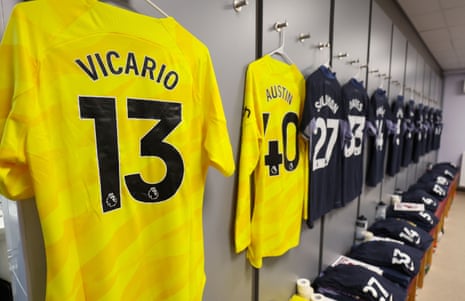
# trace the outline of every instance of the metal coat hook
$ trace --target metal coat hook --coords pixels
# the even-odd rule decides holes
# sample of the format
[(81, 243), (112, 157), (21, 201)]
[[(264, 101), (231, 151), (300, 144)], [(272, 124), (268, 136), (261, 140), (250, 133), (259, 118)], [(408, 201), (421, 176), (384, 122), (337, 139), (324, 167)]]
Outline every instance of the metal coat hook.
[(379, 71), (379, 69), (373, 69), (375, 70), (370, 70), (367, 72), (372, 73), (378, 73)]
[(281, 23), (277, 21), (274, 25), (274, 29), (279, 33), (279, 47), (267, 54), (270, 55), (274, 55), (276, 54), (280, 56), (289, 64), (294, 64), (290, 57), (286, 54), (284, 50), (285, 40), (285, 33), (284, 28), (288, 26), (288, 22), (286, 21)]
[(284, 28), (288, 26), (288, 23), (289, 22), (285, 21), (281, 23), (280, 22), (276, 22), (274, 25), (274, 29), (278, 32), (279, 32)]
[(328, 42), (325, 43), (321, 42), (317, 45), (317, 49), (318, 47), (321, 51), (323, 48), (328, 48), (330, 47), (330, 43)]
[[(349, 64), (354, 65), (352, 64), (357, 64), (361, 61), (358, 59), (354, 59), (356, 60), (352, 60), (348, 62)], [(361, 66), (360, 67), (361, 69)]]
[(364, 69), (364, 68), (368, 69), (369, 66), (367, 65), (363, 65), (359, 66), (360, 69)]
[(348, 55), (350, 54), (341, 52), (339, 53), (335, 56), (335, 57), (339, 59), (340, 59), (350, 56)]
[(236, 12), (239, 12), (243, 9), (241, 8), (248, 5), (248, 1), (246, 0), (234, 0), (233, 3), (233, 7)]
[(165, 12), (158, 6), (153, 2), (150, 0), (145, 0), (146, 4), (147, 3), (154, 8), (161, 14), (165, 17), (169, 17), (169, 15)]
[(299, 41), (303, 43), (306, 39), (310, 39), (311, 37), (310, 33), (300, 33), (300, 34), (298, 38)]

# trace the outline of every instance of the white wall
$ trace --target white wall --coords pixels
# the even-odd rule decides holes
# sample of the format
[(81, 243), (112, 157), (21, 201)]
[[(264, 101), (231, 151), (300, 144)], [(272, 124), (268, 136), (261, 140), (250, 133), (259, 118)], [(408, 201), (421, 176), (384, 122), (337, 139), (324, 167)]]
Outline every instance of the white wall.
[(465, 73), (446, 75), (444, 79), (443, 100), (443, 120), (444, 126), (441, 141), (441, 146), (438, 155), (438, 161), (449, 161), (460, 165), (461, 155), (465, 150), (465, 94), (463, 91), (463, 86), (465, 78)]

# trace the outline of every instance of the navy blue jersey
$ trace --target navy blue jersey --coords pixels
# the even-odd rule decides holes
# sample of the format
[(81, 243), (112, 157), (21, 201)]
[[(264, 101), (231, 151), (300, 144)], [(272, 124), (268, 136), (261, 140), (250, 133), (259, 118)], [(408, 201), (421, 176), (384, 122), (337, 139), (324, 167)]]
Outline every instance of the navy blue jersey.
[(393, 132), (392, 115), (384, 89), (377, 89), (372, 95), (368, 112), (368, 122), (367, 126), (369, 127), (368, 133), (370, 134), (368, 137), (368, 166), (366, 180), (366, 184), (369, 186), (375, 186), (382, 181), (384, 174), (384, 165), (386, 149), (386, 141), (389, 134)]
[(376, 236), (385, 237), (395, 239), (403, 242), (408, 245), (419, 249), (425, 251), (430, 247), (433, 241), (433, 237), (427, 232), (414, 224), (403, 219), (393, 218), (387, 218), (382, 220), (378, 220), (369, 227), (368, 226), (368, 231), (372, 232)]
[(387, 207), (386, 213), (386, 217), (395, 218), (399, 218), (404, 219), (413, 223), (419, 227), (429, 233), (437, 224), (439, 220), (434, 214), (433, 212), (427, 210), (423, 211), (406, 211), (394, 210), (394, 206), (391, 205)]
[(418, 189), (423, 190), (432, 195), (436, 197), (437, 199), (442, 200), (447, 196), (448, 191), (448, 187), (432, 181), (433, 182), (418, 182), (410, 186), (408, 190), (409, 191), (420, 190)]
[[(360, 300), (377, 301), (381, 300), (398, 301), (405, 301), (407, 296), (407, 290), (378, 274), (361, 266), (341, 264), (333, 267), (329, 267), (324, 270), (321, 275), (312, 282), (315, 291), (329, 291), (335, 293), (331, 297), (337, 300), (348, 300), (343, 297), (349, 297), (353, 300)], [(342, 298), (337, 298), (338, 294)]]
[(421, 147), (420, 155), (423, 155), (427, 153), (427, 148), (428, 142), (430, 138), (429, 136), (430, 132), (429, 115), (429, 110), (430, 110), (429, 106), (424, 105), (422, 110), (423, 118), (423, 124), (422, 128), (423, 132), (423, 137)]
[(407, 190), (409, 191), (403, 193), (402, 196), (402, 202), (407, 202), (424, 204), (426, 210), (433, 212), (435, 212), (437, 209), (439, 205), (440, 199), (424, 190), (420, 189), (415, 189), (417, 190)]
[(416, 106), (415, 111), (414, 124), (415, 122), (415, 132), (413, 145), (412, 160), (414, 163), (418, 163), (419, 159), (422, 154), (423, 140), (424, 136), (423, 121), (423, 103), (422, 105), (421, 103)]
[(413, 144), (415, 131), (414, 114), (415, 114), (414, 107), (414, 100), (409, 100), (406, 104), (404, 110), (403, 128), (405, 132), (404, 135), (403, 140), (402, 159), (401, 163), (402, 167), (406, 167), (412, 162), (413, 148)]
[(427, 171), (419, 178), (417, 182), (432, 182), (440, 184), (446, 187), (449, 187), (451, 180), (443, 174), (443, 171), (435, 170), (430, 170), (432, 171)]
[(449, 162), (438, 162), (440, 163), (436, 163), (431, 169), (431, 171), (436, 171), (441, 173), (445, 176), (451, 180), (454, 179), (455, 175), (457, 174), (458, 170), (457, 166), (456, 166)]
[(434, 138), (434, 129), (435, 131), (434, 122), (434, 117), (435, 109), (431, 107), (430, 107), (428, 111), (428, 138), (426, 148), (426, 152), (428, 153), (433, 150)]
[(352, 79), (342, 87), (342, 97), (345, 111), (352, 136), (349, 142), (345, 144), (343, 154), (343, 182), (342, 203), (346, 204), (354, 199), (361, 194), (363, 182), (363, 151), (365, 136), (365, 128), (369, 97), (368, 96), (362, 82)]
[(434, 150), (438, 150), (440, 146), (440, 140), (442, 132), (443, 125), (442, 122), (442, 111), (438, 109), (434, 111), (434, 129), (433, 148)]
[(346, 257), (348, 257), (380, 267), (385, 267), (393, 269), (403, 273), (413, 278), (419, 271), (420, 265), (424, 252), (416, 248), (396, 242), (388, 241), (375, 241), (367, 241), (353, 247)]
[(309, 185), (310, 189), (309, 194), (308, 217), (307, 221), (309, 225), (314, 221), (334, 208), (342, 206), (341, 194), (342, 180), (342, 153), (344, 130), (344, 123), (343, 119), (344, 113), (341, 94), (341, 87), (334, 73), (324, 66), (321, 66), (306, 79), (306, 96), (302, 121), (301, 124), (301, 130), (303, 134), (310, 142), (310, 170)]
[(404, 140), (405, 128), (403, 127), (404, 111), (403, 96), (399, 95), (393, 103), (392, 106), (392, 115), (393, 121), (396, 126), (396, 130), (394, 134), (389, 137), (389, 147), (387, 163), (386, 172), (389, 176), (394, 176), (400, 171), (403, 145)]

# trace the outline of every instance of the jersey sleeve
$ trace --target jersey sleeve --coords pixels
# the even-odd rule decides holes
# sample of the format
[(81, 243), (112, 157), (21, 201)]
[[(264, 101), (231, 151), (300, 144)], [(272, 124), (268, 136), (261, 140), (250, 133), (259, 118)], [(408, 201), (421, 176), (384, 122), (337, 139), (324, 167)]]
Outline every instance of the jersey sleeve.
[(376, 136), (377, 132), (376, 125), (375, 127), (376, 119), (376, 112), (375, 114), (376, 109), (376, 105), (374, 97), (376, 97), (373, 95), (367, 103), (367, 115), (366, 128), (366, 133), (370, 136)]
[[(303, 220), (308, 220), (309, 216), (308, 215), (308, 209), (309, 187), (309, 160), (304, 160), (305, 163), (304, 168), (304, 180), (303, 182), (305, 186), (304, 189), (304, 194), (303, 211), (302, 216)], [(302, 120), (305, 104), (306, 86), (305, 80), (302, 76), (300, 83), (300, 87), (299, 92), (300, 90), (301, 108), (300, 115)], [(307, 157), (309, 153), (309, 145), (307, 139), (303, 135), (299, 135), (299, 138), (301, 141), (303, 152)]]
[(385, 108), (386, 112), (385, 118), (386, 126), (386, 130), (388, 135), (395, 135), (397, 132), (397, 118), (387, 103), (386, 104)]
[(246, 77), (242, 122), (241, 137), (241, 144), (239, 164), (238, 192), (236, 208), (235, 231), (235, 244), (236, 252), (239, 253), (250, 245), (251, 241), (251, 210), (252, 198), (251, 194), (252, 184), (251, 180), (252, 174), (258, 163), (260, 154), (259, 145), (261, 139), (259, 130), (254, 101), (257, 98), (253, 74), (249, 66)]
[(10, 199), (25, 199), (33, 196), (33, 188), (27, 160), (26, 147), (27, 131), (35, 100), (34, 79), (36, 62), (28, 50), (24, 41), (25, 35), (21, 33), (16, 9), (15, 8), (7, 27), (0, 48), (0, 133), (1, 137), (0, 144), (0, 193)]
[(350, 142), (353, 136), (350, 125), (350, 124), (348, 120), (349, 119), (343, 118), (340, 123), (339, 125), (340, 129), (339, 130), (341, 134), (341, 146), (342, 148), (346, 145), (350, 144)]
[(218, 88), (214, 70), (207, 49), (202, 61), (199, 65), (200, 72), (198, 82), (200, 83), (199, 94), (200, 103), (207, 103), (205, 109), (207, 112), (204, 130), (205, 135), (204, 148), (207, 153), (211, 165), (220, 171), (226, 176), (232, 175), (235, 170), (235, 164), (226, 121), (221, 100), (220, 93)]
[(339, 125), (342, 139), (341, 138), (342, 147), (343, 147), (347, 144), (349, 144), (352, 138), (352, 132), (349, 121), (349, 113), (348, 102), (349, 100), (347, 94), (347, 88), (346, 83), (341, 89), (341, 98), (342, 108), (341, 106), (342, 114), (341, 121)]
[(316, 96), (314, 91), (316, 90), (313, 84), (311, 75), (306, 81), (305, 88), (305, 96), (303, 112), (300, 126), (300, 130), (302, 134), (305, 139), (310, 140), (313, 131), (315, 127), (315, 120), (313, 115), (312, 105), (314, 102)]

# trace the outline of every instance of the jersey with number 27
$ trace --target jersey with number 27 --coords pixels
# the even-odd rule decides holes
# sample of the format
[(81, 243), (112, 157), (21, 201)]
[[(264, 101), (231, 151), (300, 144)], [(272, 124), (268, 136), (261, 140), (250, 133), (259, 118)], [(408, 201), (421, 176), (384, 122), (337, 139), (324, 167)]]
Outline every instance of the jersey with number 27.
[(308, 224), (319, 218), (334, 208), (341, 207), (342, 203), (341, 183), (342, 179), (341, 171), (342, 167), (342, 142), (343, 130), (340, 130), (344, 113), (341, 94), (341, 87), (335, 75), (331, 70), (324, 66), (321, 66), (306, 78), (306, 96), (303, 117), (301, 124), (301, 130), (303, 134), (310, 142), (310, 193), (308, 212)]
[(205, 283), (202, 214), (204, 187), (208, 166), (213, 165), (226, 175), (231, 175), (235, 169), (225, 118), (213, 68), (207, 48), (171, 17), (158, 19), (142, 15), (94, 0), (41, 1), (22, 2), (14, 9), (0, 48), (0, 111), (2, 138), (0, 146), (0, 192), (9, 198), (16, 199), (35, 198), (44, 237), (47, 262), (46, 301), (187, 300), (200, 301)]

